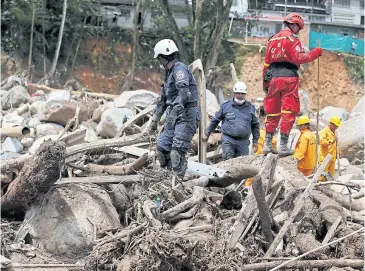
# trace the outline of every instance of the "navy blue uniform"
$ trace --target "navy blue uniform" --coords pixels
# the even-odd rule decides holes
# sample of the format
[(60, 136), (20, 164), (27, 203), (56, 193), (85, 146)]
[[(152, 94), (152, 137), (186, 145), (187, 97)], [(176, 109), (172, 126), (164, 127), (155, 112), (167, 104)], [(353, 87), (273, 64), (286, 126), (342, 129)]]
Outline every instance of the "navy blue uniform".
[(253, 104), (247, 101), (246, 101), (241, 105), (235, 102), (231, 99), (221, 104), (220, 109), (211, 120), (211, 122), (206, 131), (206, 135), (209, 136), (216, 128), (218, 124), (222, 121), (222, 125), (221, 129), (222, 133), (222, 143), (223, 159), (229, 159), (240, 156), (249, 154), (249, 147), (250, 143), (249, 138), (252, 133), (253, 137), (253, 143), (257, 144), (260, 134), (258, 117), (255, 114), (255, 108)]
[[(186, 160), (185, 166), (181, 165), (190, 146), (191, 141), (198, 128), (199, 113), (198, 104), (198, 93), (196, 83), (194, 77), (185, 64), (176, 60), (168, 63), (168, 70), (166, 70), (165, 79), (160, 99), (155, 110), (155, 118), (159, 120), (164, 113), (166, 114), (166, 122), (162, 131), (158, 138), (157, 145), (157, 150), (164, 155), (166, 160), (170, 160), (169, 156), (171, 151), (171, 160), (172, 168), (185, 173), (186, 168), (179, 170), (179, 166), (186, 167)], [(173, 157), (174, 154), (180, 157)]]

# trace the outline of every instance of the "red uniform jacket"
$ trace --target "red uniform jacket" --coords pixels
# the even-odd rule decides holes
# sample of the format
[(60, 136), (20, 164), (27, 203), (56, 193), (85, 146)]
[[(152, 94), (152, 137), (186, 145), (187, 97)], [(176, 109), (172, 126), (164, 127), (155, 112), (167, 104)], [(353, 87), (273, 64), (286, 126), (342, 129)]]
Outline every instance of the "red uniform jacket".
[[(296, 65), (299, 69), (301, 64), (307, 63), (312, 61), (320, 55), (320, 51), (315, 49), (307, 53), (305, 53), (299, 38), (288, 29), (284, 29), (270, 38), (268, 42), (266, 50), (265, 61), (263, 71), (263, 78), (265, 73), (270, 64), (280, 62), (288, 62)], [(264, 89), (269, 87), (269, 83), (264, 82), (263, 85)]]

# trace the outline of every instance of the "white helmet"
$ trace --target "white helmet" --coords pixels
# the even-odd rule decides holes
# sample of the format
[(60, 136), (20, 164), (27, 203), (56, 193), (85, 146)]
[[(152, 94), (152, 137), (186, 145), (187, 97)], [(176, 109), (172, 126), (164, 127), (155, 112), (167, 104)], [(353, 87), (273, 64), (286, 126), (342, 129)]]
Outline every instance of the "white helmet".
[(156, 44), (154, 48), (154, 58), (157, 58), (159, 54), (166, 55), (170, 55), (175, 52), (178, 52), (178, 49), (174, 41), (169, 39), (163, 39)]
[(247, 86), (244, 82), (240, 81), (236, 82), (233, 88), (233, 93), (242, 93), (246, 94), (247, 92)]

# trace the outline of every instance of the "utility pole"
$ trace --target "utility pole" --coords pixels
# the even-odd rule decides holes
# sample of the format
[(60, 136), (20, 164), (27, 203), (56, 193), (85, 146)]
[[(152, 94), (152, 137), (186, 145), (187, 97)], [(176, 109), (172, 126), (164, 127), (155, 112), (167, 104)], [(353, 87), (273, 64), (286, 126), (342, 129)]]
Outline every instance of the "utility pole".
[(284, 14), (284, 17), (286, 17), (287, 13), (287, 0), (285, 0)]

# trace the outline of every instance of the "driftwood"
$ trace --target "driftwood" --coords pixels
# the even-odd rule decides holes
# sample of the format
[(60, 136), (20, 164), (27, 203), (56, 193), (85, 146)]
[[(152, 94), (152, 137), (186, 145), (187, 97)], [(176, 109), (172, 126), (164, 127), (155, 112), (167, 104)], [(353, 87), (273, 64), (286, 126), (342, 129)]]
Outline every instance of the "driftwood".
[(204, 188), (202, 187), (195, 186), (193, 189), (193, 195), (188, 199), (165, 211), (162, 214), (162, 218), (166, 220), (172, 219), (177, 215), (183, 212), (188, 209), (193, 207), (198, 204), (203, 200), (204, 196)]
[(345, 195), (332, 190), (325, 187), (318, 186), (315, 188), (331, 198), (339, 203), (344, 207), (349, 210), (360, 211), (364, 210), (365, 208), (364, 204), (365, 202), (364, 198), (356, 199), (350, 199), (351, 196)]
[(149, 158), (147, 154), (144, 154), (144, 155), (140, 157), (131, 163), (126, 165), (105, 165), (91, 164), (93, 163), (87, 164), (86, 168), (90, 171), (96, 173), (105, 173), (113, 175), (128, 175), (133, 174), (144, 166), (148, 164)]
[(290, 226), (301, 210), (304, 205), (305, 201), (308, 197), (310, 193), (313, 188), (315, 182), (317, 182), (323, 171), (326, 166), (330, 160), (332, 155), (328, 154), (315, 174), (312, 180), (308, 185), (305, 191), (302, 193), (295, 206), (290, 217), (286, 220), (284, 224), (281, 228), (279, 232), (276, 236), (274, 240), (271, 244), (265, 255), (265, 257), (271, 257), (279, 244), (288, 230)]
[(143, 142), (148, 141), (148, 137), (146, 135), (140, 134), (136, 134), (134, 135), (128, 136), (116, 139), (108, 139), (100, 140), (93, 142), (76, 145), (71, 147), (67, 148), (66, 153), (66, 158), (69, 158), (74, 155), (85, 152), (91, 153), (92, 152), (102, 151), (105, 152), (107, 148), (108, 149), (115, 147), (120, 147), (127, 146)]
[[(272, 269), (271, 270), (271, 271), (278, 270), (283, 267), (310, 254), (317, 251), (336, 243), (352, 236), (362, 231), (364, 231), (365, 227), (362, 227), (362, 228), (351, 233), (343, 237), (337, 239), (331, 242), (318, 247), (299, 256), (281, 264)], [(319, 171), (320, 171), (322, 166), (328, 157), (328, 154), (327, 156), (320, 167), (315, 175), (316, 176)], [(328, 160), (330, 160), (329, 158)]]
[[(357, 260), (335, 259), (329, 260), (313, 260), (295, 261), (280, 268), (285, 269), (291, 269), (306, 268), (311, 270), (315, 268), (323, 268), (335, 266), (338, 267), (347, 267), (362, 268), (364, 264), (362, 260)], [(284, 262), (282, 261), (276, 261), (272, 262), (260, 263), (250, 264), (246, 265), (239, 269), (242, 271), (261, 270), (268, 270), (269, 268), (274, 268)], [(271, 271), (275, 269), (271, 269), (269, 270)]]
[(162, 226), (161, 222), (154, 217), (151, 210), (154, 208), (156, 208), (154, 204), (151, 200), (146, 200), (143, 205), (143, 212), (146, 217), (153, 227), (161, 228)]
[[(232, 234), (228, 243), (228, 248), (234, 248), (239, 239), (247, 226), (249, 222), (249, 218), (257, 207), (257, 203), (252, 189), (251, 188), (243, 204), (237, 219), (233, 226)], [(262, 167), (258, 174), (262, 179), (266, 179), (270, 174), (271, 170), (271, 166), (273, 163), (273, 161), (278, 158), (271, 154), (269, 154), (266, 158)], [(251, 170), (255, 170), (255, 167), (251, 166), (246, 166), (251, 168)], [(233, 176), (231, 172), (231, 176)]]
[(29, 205), (33, 203), (38, 196), (48, 191), (51, 186), (59, 179), (61, 170), (64, 166), (65, 152), (65, 147), (63, 143), (57, 142), (45, 142), (39, 149), (33, 157), (23, 168), (14, 181), (10, 183), (8, 189), (1, 199), (1, 204), (2, 212), (19, 211), (25, 211)]
[(105, 244), (113, 241), (119, 239), (129, 236), (132, 236), (139, 233), (140, 232), (145, 228), (146, 224), (146, 223), (143, 224), (135, 228), (127, 230), (123, 230), (123, 231), (116, 234), (113, 237), (101, 240), (99, 240), (99, 241), (94, 248), (94, 249), (99, 247)]
[(106, 184), (117, 184), (126, 185), (135, 183), (139, 183), (145, 181), (141, 176), (137, 175), (133, 175), (115, 176), (111, 175), (109, 176), (98, 176), (80, 177), (64, 178), (60, 180), (59, 180), (54, 184), (58, 185), (74, 183), (92, 183), (101, 185)]

